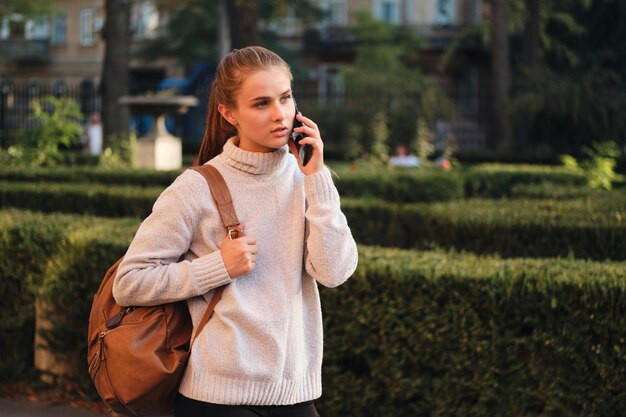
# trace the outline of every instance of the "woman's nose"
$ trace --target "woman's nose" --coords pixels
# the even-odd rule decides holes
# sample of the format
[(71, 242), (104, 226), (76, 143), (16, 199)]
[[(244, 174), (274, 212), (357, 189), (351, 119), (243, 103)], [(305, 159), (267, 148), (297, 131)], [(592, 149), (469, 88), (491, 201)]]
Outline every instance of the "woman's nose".
[(283, 106), (279, 104), (275, 104), (273, 114), (274, 120), (281, 120), (285, 119), (286, 115), (286, 111), (287, 109)]

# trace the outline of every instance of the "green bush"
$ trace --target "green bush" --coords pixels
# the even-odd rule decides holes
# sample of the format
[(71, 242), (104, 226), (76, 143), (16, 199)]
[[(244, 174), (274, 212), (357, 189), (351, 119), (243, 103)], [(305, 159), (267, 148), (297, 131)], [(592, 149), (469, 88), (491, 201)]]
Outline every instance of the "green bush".
[(111, 169), (81, 166), (79, 167), (65, 167), (31, 168), (31, 169), (8, 167), (0, 167), (0, 181), (25, 182), (61, 182), (84, 183), (97, 183), (115, 185), (152, 186), (160, 186), (164, 188), (172, 183), (182, 170), (158, 171), (146, 169), (131, 169), (127, 168)]
[(337, 176), (334, 181), (341, 196), (346, 197), (359, 197), (363, 198), (370, 197), (382, 199), (388, 201), (402, 203), (444, 201), (462, 199), (464, 194), (463, 177), (454, 172), (446, 172), (438, 170), (420, 169), (369, 170), (360, 169), (353, 171), (344, 168), (337, 171)]
[(44, 335), (52, 347), (61, 352), (76, 353), (82, 357), (86, 356), (86, 326), (92, 299), (107, 268), (124, 253), (139, 223), (137, 219), (106, 219), (102, 218), (0, 210), (0, 251), (4, 254), (0, 263), (0, 294), (5, 297), (0, 312), (0, 382), (23, 375), (32, 370), (33, 361), (34, 313), (34, 299), (36, 294), (50, 300), (57, 311), (54, 330)]
[[(626, 406), (626, 272), (626, 263), (603, 263), (575, 260), (502, 259), (464, 254), (360, 247), (360, 264), (353, 278), (339, 288), (322, 290), (322, 303), (325, 315), (324, 395), (318, 403), (321, 413), (329, 417), (426, 415), (482, 417), (519, 415), (619, 417)], [(1, 304), (3, 318), (32, 305), (32, 294), (39, 292), (56, 306), (55, 329), (48, 335), (52, 348), (84, 357), (88, 315), (93, 295), (107, 267), (123, 253), (139, 223), (135, 220), (45, 214), (1, 210), (0, 216), (1, 249), (20, 248), (21, 257), (5, 257), (0, 272), (4, 278), (9, 271), (31, 271), (25, 287), (29, 291), (13, 292), (19, 298), (13, 305)], [(29, 367), (27, 353), (32, 347), (32, 331), (24, 324), (11, 330), (10, 344), (0, 344), (0, 368), (6, 370)], [(85, 386), (89, 387), (85, 360), (81, 362)], [(10, 284), (3, 279), (0, 283), (3, 293)], [(24, 273), (12, 273), (16, 280)]]
[(425, 204), (397, 205), (376, 201), (342, 199), (342, 208), (352, 228), (352, 232), (359, 243), (408, 248), (428, 249), (438, 247), (469, 251), (481, 254), (497, 253), (504, 257), (562, 257), (573, 256), (579, 258), (625, 260), (626, 256), (626, 195), (622, 192), (592, 194), (586, 199), (558, 201), (529, 199), (495, 201), (481, 199)]
[[(445, 201), (470, 197), (502, 198), (513, 195), (513, 187), (520, 184), (548, 184), (575, 186), (587, 184), (584, 175), (574, 173), (562, 167), (520, 165), (486, 164), (464, 169), (445, 171), (429, 169), (383, 169), (361, 164), (355, 165), (336, 163), (331, 165), (331, 169), (337, 174), (334, 181), (341, 195), (348, 197), (373, 197), (399, 203)], [(180, 174), (181, 170), (166, 171), (94, 168), (90, 167), (57, 167), (45, 169), (35, 168), (26, 170), (22, 168), (0, 167), (0, 181), (23, 182), (55, 182), (98, 183), (114, 185), (157, 186), (165, 188)], [(617, 181), (616, 188), (621, 185)]]
[[(626, 260), (626, 193), (621, 190), (608, 193), (590, 193), (587, 197), (562, 201), (541, 199), (489, 200), (481, 199), (461, 200), (437, 203), (393, 204), (374, 199), (342, 199), (342, 206), (357, 241), (362, 244), (425, 249), (440, 247), (486, 254), (497, 253), (505, 257), (558, 257), (573, 256), (578, 258)], [(47, 212), (59, 212), (117, 217), (132, 216), (142, 218), (148, 215), (161, 190), (159, 187), (142, 188), (127, 186), (109, 186), (89, 184), (66, 184), (8, 183), (0, 183), (0, 207), (14, 207)]]
[(58, 212), (95, 215), (114, 217), (145, 217), (151, 212), (152, 206), (164, 188), (156, 186), (143, 188), (135, 186), (109, 186), (102, 184), (78, 183), (48, 183), (0, 182), (0, 207), (10, 207), (21, 208), (46, 212)]
[(569, 185), (562, 185), (550, 183), (541, 183), (539, 184), (517, 184), (512, 186), (510, 190), (510, 197), (515, 198), (543, 199), (564, 200), (568, 200), (584, 198), (589, 198), (596, 195), (601, 197), (602, 191), (595, 190), (588, 187)]
[(482, 164), (466, 169), (463, 174), (465, 181), (465, 196), (469, 198), (474, 197), (499, 198), (510, 196), (512, 187), (518, 184), (535, 184), (548, 183), (566, 185), (586, 185), (586, 179), (584, 175), (572, 172), (564, 167), (524, 165), (488, 164)]
[(452, 417), (567, 416), (621, 416), (626, 405), (626, 264), (560, 260), (503, 259), (451, 253), (408, 251), (361, 247), (359, 267), (354, 277), (340, 288), (322, 291), (322, 303), (325, 315), (324, 395), (319, 403), (321, 414), (328, 417), (351, 416), (448, 416)]

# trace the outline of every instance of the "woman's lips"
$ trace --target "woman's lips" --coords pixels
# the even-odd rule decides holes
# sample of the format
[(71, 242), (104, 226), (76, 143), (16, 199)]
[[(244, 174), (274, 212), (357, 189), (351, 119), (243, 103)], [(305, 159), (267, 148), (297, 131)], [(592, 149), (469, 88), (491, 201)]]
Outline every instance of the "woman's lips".
[(272, 133), (274, 137), (282, 137), (288, 134), (288, 129), (285, 127), (280, 127), (282, 128), (275, 129), (270, 133)]

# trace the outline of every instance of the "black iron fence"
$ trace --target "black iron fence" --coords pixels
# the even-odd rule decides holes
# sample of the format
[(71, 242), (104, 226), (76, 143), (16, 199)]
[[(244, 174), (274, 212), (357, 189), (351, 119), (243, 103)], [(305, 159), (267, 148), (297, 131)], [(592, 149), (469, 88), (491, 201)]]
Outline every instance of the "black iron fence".
[[(0, 84), (0, 146), (6, 147), (18, 140), (19, 132), (32, 126), (30, 115), (32, 111), (32, 102), (49, 95), (70, 98), (76, 101), (86, 120), (94, 112), (99, 112), (101, 108), (101, 97), (94, 82), (86, 81), (76, 85), (68, 85), (61, 82), (49, 86), (37, 83), (23, 84), (14, 84), (6, 81)], [(385, 101), (385, 92), (374, 93), (367, 91), (320, 89), (316, 82), (300, 82), (294, 83), (294, 90), (301, 108), (318, 118), (319, 124), (328, 130), (329, 137), (334, 136), (337, 142), (344, 140), (342, 127), (349, 121), (341, 118), (352, 113), (345, 109), (364, 109), (374, 107)], [(456, 139), (461, 150), (480, 150), (486, 147), (487, 111), (484, 104), (488, 102), (481, 96), (461, 91), (447, 90), (446, 94), (453, 108), (451, 113), (435, 122), (432, 127), (436, 138), (445, 138), (452, 134)], [(181, 135), (187, 144), (192, 147), (198, 146), (203, 134), (206, 111), (207, 92), (204, 86), (202, 91), (196, 92), (200, 99), (200, 106), (183, 116), (173, 116), (168, 125), (174, 134)], [(408, 97), (404, 102), (408, 109), (408, 120), (401, 121), (410, 125), (420, 116), (418, 105), (411, 104), (413, 98)], [(149, 128), (150, 122), (145, 116), (134, 115), (132, 126), (140, 134)], [(434, 143), (440, 147), (442, 143)]]
[(44, 85), (39, 83), (17, 84), (7, 81), (0, 83), (0, 145), (6, 147), (17, 140), (20, 131), (30, 128), (32, 124), (30, 119), (33, 101), (39, 100), (46, 96), (65, 97), (73, 99), (79, 106), (86, 120), (92, 112), (99, 112), (101, 107), (101, 99), (93, 82), (86, 81), (76, 85), (68, 85), (62, 82), (49, 85)]

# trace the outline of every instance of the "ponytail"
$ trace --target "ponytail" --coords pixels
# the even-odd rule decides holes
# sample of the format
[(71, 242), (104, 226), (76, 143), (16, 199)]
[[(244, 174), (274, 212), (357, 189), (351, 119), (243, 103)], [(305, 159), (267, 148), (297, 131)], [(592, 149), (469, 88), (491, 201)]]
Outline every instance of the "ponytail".
[(218, 93), (216, 90), (216, 83), (214, 80), (208, 104), (208, 113), (205, 132), (198, 155), (198, 164), (202, 165), (222, 152), (225, 142), (232, 136), (236, 135), (236, 129), (222, 117), (217, 108), (219, 103), (217, 99)]

